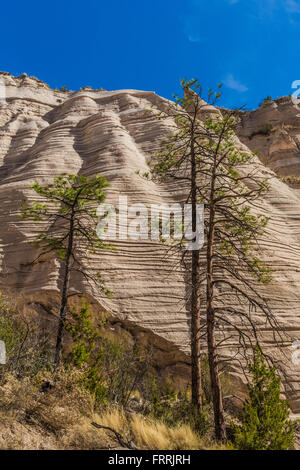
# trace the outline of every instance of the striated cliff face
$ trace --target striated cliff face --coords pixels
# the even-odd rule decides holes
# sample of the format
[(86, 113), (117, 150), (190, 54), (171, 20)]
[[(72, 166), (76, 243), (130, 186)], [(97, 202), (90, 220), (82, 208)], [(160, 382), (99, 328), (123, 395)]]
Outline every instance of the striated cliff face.
[[(37, 248), (29, 243), (40, 230), (40, 226), (20, 219), (19, 212), (22, 201), (31, 199), (32, 195), (29, 185), (36, 180), (43, 183), (64, 172), (72, 173), (81, 172), (86, 175), (102, 173), (112, 184), (107, 193), (107, 201), (117, 203), (119, 194), (127, 195), (129, 204), (139, 202), (146, 204), (179, 201), (184, 191), (176, 185), (162, 185), (146, 180), (137, 174), (137, 170), (147, 171), (148, 164), (161, 139), (169, 133), (173, 122), (158, 120), (155, 112), (144, 112), (152, 106), (164, 109), (168, 102), (152, 92), (125, 90), (109, 92), (84, 89), (78, 92), (63, 93), (52, 90), (43, 83), (25, 75), (15, 78), (8, 74), (1, 74), (0, 78), (5, 82), (6, 103), (0, 106), (0, 255), (1, 270), (0, 288), (15, 292), (20, 300), (39, 314), (47, 316), (43, 307), (54, 302), (60, 284), (60, 265), (53, 257), (29, 267), (25, 264), (35, 259)], [(272, 220), (262, 243), (263, 251), (262, 256), (271, 261), (275, 274), (275, 279), (271, 286), (262, 288), (262, 293), (268, 300), (278, 321), (290, 336), (284, 344), (288, 359), (286, 369), (289, 374), (287, 386), (294, 412), (300, 412), (300, 366), (290, 361), (292, 341), (300, 338), (300, 195), (298, 189), (289, 186), (275, 176), (274, 170), (280, 175), (300, 176), (300, 155), (297, 151), (297, 109), (283, 99), (253, 113), (245, 113), (237, 144), (261, 152), (256, 164), (260, 173), (271, 178), (271, 190), (266, 199), (261, 201), (259, 210), (270, 215)], [(100, 271), (107, 287), (114, 292), (113, 299), (108, 299), (95, 292), (79, 277), (71, 279), (74, 290), (89, 293), (102, 307), (121, 320), (136, 324), (177, 345), (181, 351), (189, 352), (189, 322), (186, 305), (186, 285), (184, 276), (179, 267), (174, 268), (174, 261), (166, 258), (166, 249), (161, 243), (149, 240), (119, 240), (115, 242), (116, 251), (104, 253), (87, 260), (91, 268)], [(258, 314), (256, 319), (264, 336), (264, 344), (275, 358), (278, 353), (270, 331)], [(223, 357), (230, 358), (235, 348), (234, 331), (233, 338), (223, 345)], [(274, 127), (269, 135), (253, 134), (269, 119)]]
[(242, 119), (241, 126), (239, 130), (239, 136), (242, 142), (246, 144), (252, 151), (257, 151), (263, 163), (272, 169), (281, 177), (292, 177), (285, 180), (293, 182), (295, 186), (300, 186), (296, 177), (300, 177), (300, 110), (298, 105), (294, 104), (290, 96), (287, 96), (264, 104), (254, 111), (242, 113)]

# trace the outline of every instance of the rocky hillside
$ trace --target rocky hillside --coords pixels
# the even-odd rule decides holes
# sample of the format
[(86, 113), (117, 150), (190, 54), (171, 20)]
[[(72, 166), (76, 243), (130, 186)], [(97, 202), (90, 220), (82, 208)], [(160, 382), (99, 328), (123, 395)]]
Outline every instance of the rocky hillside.
[[(155, 108), (164, 109), (168, 102), (154, 93), (134, 90), (106, 91), (86, 88), (76, 92), (61, 92), (50, 89), (46, 84), (25, 75), (16, 78), (2, 73), (0, 77), (5, 83), (6, 103), (0, 106), (0, 246), (1, 276), (0, 289), (13, 291), (23, 304), (37, 314), (47, 318), (52, 315), (51, 307), (55, 304), (60, 283), (60, 267), (58, 261), (51, 257), (30, 267), (26, 264), (34, 259), (37, 253), (35, 245), (30, 244), (41, 227), (19, 218), (20, 203), (33, 197), (28, 186), (36, 180), (45, 183), (63, 172), (74, 173), (81, 172), (87, 175), (102, 173), (111, 183), (107, 198), (108, 202), (117, 202), (119, 194), (127, 195), (129, 204), (139, 202), (146, 204), (179, 201), (185, 191), (175, 186), (158, 185), (139, 176), (137, 170), (147, 171), (149, 162), (161, 139), (169, 133), (173, 122), (158, 120)], [(271, 191), (258, 208), (272, 218), (264, 239), (262, 256), (271, 261), (275, 273), (273, 285), (261, 289), (282, 327), (290, 335), (283, 344), (287, 357), (286, 370), (289, 374), (287, 390), (295, 412), (300, 412), (300, 366), (290, 362), (292, 341), (300, 338), (300, 195), (298, 189), (290, 186), (276, 176), (273, 170), (280, 176), (300, 176), (300, 155), (297, 142), (298, 110), (288, 99), (282, 99), (251, 113), (244, 113), (237, 145), (259, 151), (261, 159), (256, 164), (260, 173), (271, 178)], [(121, 320), (131, 322), (149, 330), (175, 344), (181, 351), (188, 352), (189, 348), (185, 278), (179, 268), (174, 269), (174, 260), (165, 259), (166, 249), (161, 243), (148, 240), (119, 240), (115, 242), (116, 251), (89, 258), (88, 262), (92, 269), (100, 271), (106, 284), (115, 294), (110, 300), (95, 292), (79, 277), (71, 279), (74, 292), (87, 292), (103, 308)], [(264, 321), (257, 315), (255, 319), (261, 326), (266, 347), (275, 358), (278, 350)], [(228, 359), (234, 354), (236, 343), (234, 337), (223, 344), (223, 356)], [(267, 132), (258, 132), (267, 123), (272, 124)]]
[(241, 126), (239, 130), (239, 138), (253, 151), (257, 151), (263, 163), (272, 169), (280, 176), (284, 178), (287, 182), (295, 183), (294, 186), (300, 186), (300, 109), (292, 101), (291, 96), (267, 101), (254, 111), (242, 113), (242, 119)]

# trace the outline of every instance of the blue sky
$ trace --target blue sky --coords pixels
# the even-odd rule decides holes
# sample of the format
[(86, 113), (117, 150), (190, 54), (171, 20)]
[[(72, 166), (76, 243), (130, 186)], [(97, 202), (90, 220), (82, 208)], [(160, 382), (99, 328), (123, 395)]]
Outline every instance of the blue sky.
[(130, 88), (150, 90), (168, 98), (179, 91), (179, 80), (184, 77), (188, 78), (197, 77), (204, 87), (215, 87), (219, 81), (224, 83), (222, 102), (223, 106), (236, 106), (245, 105), (252, 109), (267, 95), (274, 97), (290, 94), (292, 81), (300, 79), (299, 61), (300, 57), (300, 0), (119, 0), (51, 1), (17, 1), (1, 4), (2, 21), (0, 31), (0, 70), (18, 74), (25, 72), (46, 81), (53, 88), (65, 85), (70, 89), (75, 90), (88, 85), (96, 88), (115, 89)]

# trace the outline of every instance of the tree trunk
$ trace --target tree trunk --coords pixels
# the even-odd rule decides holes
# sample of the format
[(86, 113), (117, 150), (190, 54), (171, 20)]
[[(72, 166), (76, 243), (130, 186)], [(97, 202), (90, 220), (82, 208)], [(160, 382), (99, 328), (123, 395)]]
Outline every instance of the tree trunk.
[[(192, 286), (191, 303), (191, 353), (192, 385), (192, 403), (196, 409), (200, 412), (202, 411), (202, 384), (201, 367), (200, 344), (200, 297), (199, 262), (200, 256), (199, 249), (197, 249), (192, 251), (192, 263), (191, 282)], [(195, 156), (192, 137), (191, 154), (191, 191), (192, 213), (192, 229), (194, 233), (196, 233), (197, 225), (197, 196), (196, 167)]]
[(61, 298), (61, 303), (59, 315), (59, 319), (57, 335), (54, 364), (55, 369), (59, 368), (61, 364), (62, 356), (63, 339), (65, 316), (66, 318), (66, 311), (68, 294), (70, 274), (70, 261), (73, 248), (73, 242), (74, 220), (74, 212), (73, 212), (70, 219), (69, 233), (68, 246), (66, 255), (64, 276), (62, 293)]
[(221, 385), (219, 376), (217, 356), (214, 329), (214, 313), (209, 308), (207, 316), (207, 329), (208, 351), (208, 357), (209, 363), (211, 384), (213, 400), (214, 416), (215, 433), (217, 441), (226, 441), (227, 438), (223, 405)]
[(200, 309), (199, 286), (199, 250), (192, 251), (192, 286), (191, 309), (191, 349), (192, 371), (192, 404), (200, 411), (202, 411), (202, 386), (201, 367), (200, 344)]
[(211, 206), (209, 229), (207, 247), (207, 331), (208, 357), (213, 401), (214, 415), (215, 433), (217, 441), (226, 441), (226, 430), (224, 413), (221, 386), (218, 368), (218, 361), (215, 334), (215, 315), (213, 305), (214, 292), (213, 275), (213, 256), (214, 234), (214, 208)]

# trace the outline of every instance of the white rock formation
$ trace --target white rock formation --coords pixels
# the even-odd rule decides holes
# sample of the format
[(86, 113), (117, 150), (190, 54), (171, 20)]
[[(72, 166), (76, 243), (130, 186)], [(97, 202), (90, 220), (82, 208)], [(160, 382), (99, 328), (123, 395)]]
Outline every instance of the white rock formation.
[[(41, 229), (37, 224), (19, 219), (20, 203), (33, 197), (29, 185), (36, 180), (44, 184), (63, 172), (72, 173), (81, 172), (86, 175), (102, 174), (112, 183), (107, 194), (107, 202), (117, 202), (119, 194), (128, 196), (129, 203), (142, 202), (146, 204), (179, 201), (182, 194), (177, 185), (158, 185), (139, 176), (136, 171), (148, 171), (147, 163), (172, 126), (172, 122), (158, 120), (154, 112), (144, 113), (153, 105), (163, 110), (168, 101), (151, 92), (124, 90), (111, 92), (86, 90), (64, 93), (55, 91), (36, 79), (23, 76), (15, 78), (8, 74), (1, 74), (6, 86), (6, 103), (0, 107), (0, 256), (2, 271), (0, 288), (12, 290), (26, 302), (49, 297), (58, 291), (59, 265), (53, 257), (28, 268), (26, 264), (34, 259), (38, 249), (30, 243)], [(166, 248), (159, 242), (147, 240), (117, 240), (115, 252), (106, 252), (100, 257), (93, 256), (89, 262), (91, 267), (100, 271), (106, 284), (114, 293), (113, 299), (102, 298), (90, 292), (103, 307), (116, 316), (136, 323), (173, 342), (183, 351), (189, 351), (188, 317), (185, 301), (186, 287), (183, 274), (172, 261), (165, 258)], [(295, 340), (300, 339), (300, 194), (278, 179), (272, 171), (257, 161), (260, 171), (271, 178), (271, 190), (259, 209), (271, 215), (271, 222), (263, 242), (263, 256), (270, 261), (275, 272), (275, 279), (272, 285), (262, 289), (281, 325)], [(296, 389), (289, 394), (295, 412), (300, 412), (300, 366), (291, 362), (286, 366), (290, 374), (290, 384)], [(278, 354), (267, 326), (264, 332), (265, 344), (273, 355)], [(72, 280), (74, 288), (89, 293), (89, 288), (80, 278)], [(292, 339), (288, 339), (285, 345), (288, 358), (292, 353)], [(233, 349), (227, 345), (222, 353), (229, 358)]]

